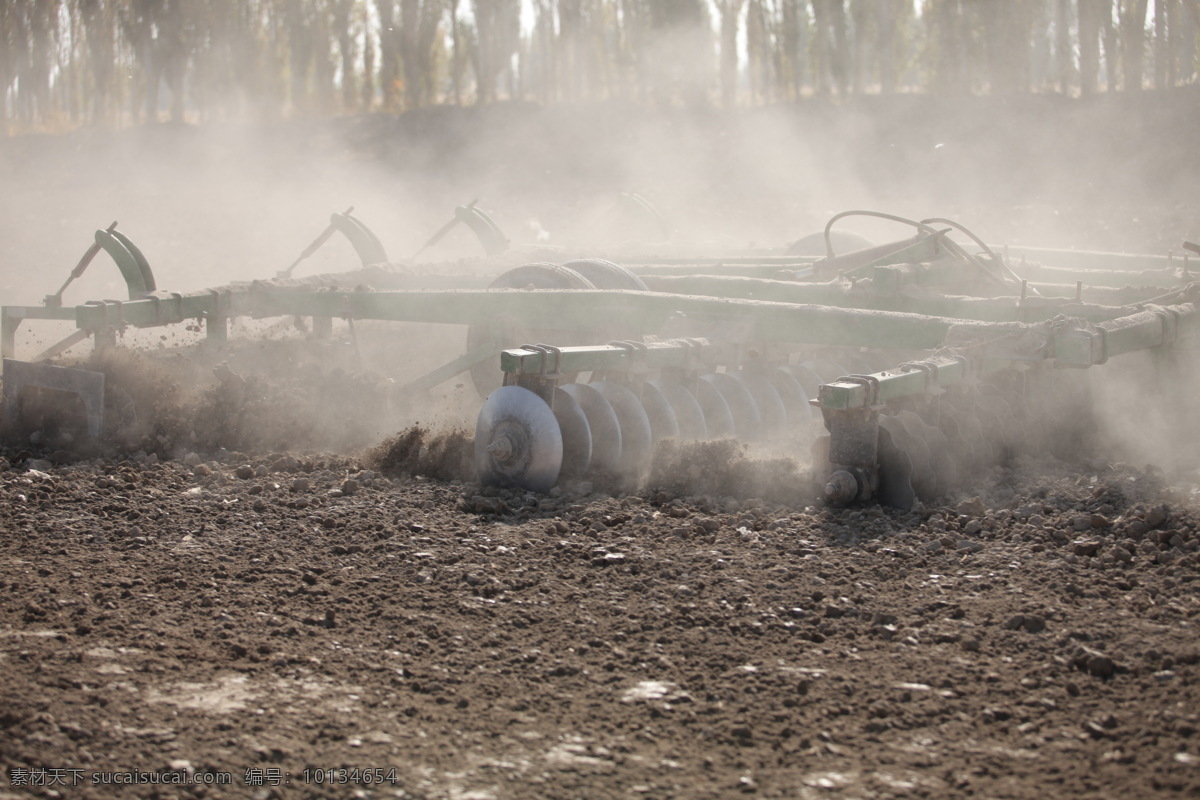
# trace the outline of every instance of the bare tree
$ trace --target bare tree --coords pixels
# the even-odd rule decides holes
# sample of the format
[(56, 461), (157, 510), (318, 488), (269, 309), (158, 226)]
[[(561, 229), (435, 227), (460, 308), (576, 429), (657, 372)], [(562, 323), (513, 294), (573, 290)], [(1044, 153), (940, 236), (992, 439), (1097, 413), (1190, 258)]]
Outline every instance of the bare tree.
[(342, 88), (341, 106), (343, 110), (355, 110), (358, 101), (357, 80), (358, 76), (355, 67), (358, 49), (357, 45), (358, 33), (354, 28), (353, 14), (357, 0), (331, 0), (331, 29), (336, 42), (339, 57)]
[(358, 12), (363, 18), (362, 23), (363, 37), (363, 68), (359, 87), (360, 95), (360, 107), (367, 112), (373, 109), (375, 97), (375, 75), (377, 47), (375, 34), (369, 30), (365, 19), (367, 14), (365, 4)]
[(772, 43), (774, 33), (772, 29), (769, 5), (763, 0), (750, 0), (747, 10), (746, 34), (747, 44), (747, 64), (750, 94), (750, 103), (755, 104), (771, 98), (773, 94), (772, 87), (777, 84), (772, 75), (774, 45)]
[(855, 94), (862, 94), (865, 90), (876, 54), (872, 44), (876, 28), (878, 11), (874, 4), (875, 0), (849, 0), (849, 13), (853, 35), (853, 45), (848, 55), (849, 65), (849, 89)]
[(396, 3), (392, 0), (375, 0), (377, 13), (379, 19), (380, 67), (380, 82), (382, 93), (382, 103), (384, 111), (394, 111), (399, 109), (401, 95), (400, 63), (400, 35), (397, 22)]
[(807, 77), (806, 65), (810, 39), (810, 30), (808, 20), (808, 0), (780, 0), (777, 70), (783, 84), (783, 93), (794, 101), (799, 99)]
[(404, 71), (405, 103), (407, 108), (416, 108), (432, 102), (434, 97), (436, 69), (434, 62), (434, 43), (445, 8), (444, 0), (401, 0), (400, 37), (400, 52)]
[(1148, 0), (1119, 0), (1119, 18), (1122, 66), (1123, 90), (1128, 91), (1141, 91), (1144, 75), (1145, 39), (1145, 25), (1148, 8)]
[(520, 0), (472, 0), (475, 22), (476, 40), (472, 55), (472, 60), (477, 82), (477, 102), (490, 103), (496, 98), (497, 82), (513, 55), (517, 52), (520, 42)]
[(1101, 27), (1101, 16), (1104, 10), (1104, 6), (1109, 4), (1110, 0), (1078, 0), (1079, 73), (1080, 77), (1080, 91), (1083, 96), (1098, 91), (1100, 53), (1099, 42)]
[(1055, 67), (1058, 89), (1062, 94), (1070, 94), (1074, 82), (1074, 56), (1071, 39), (1072, 7), (1071, 0), (1055, 0)]
[[(1149, 81), (1158, 89), (1196, 81), (1200, 0), (921, 0), (765, 0), (533, 0), (534, 30), (522, 32), (520, 0), (175, 0), (0, 0), (0, 111), (6, 131), (123, 119), (158, 120), (165, 106), (171, 119), (239, 114), (321, 114), (377, 107), (394, 111), (445, 101), (463, 103), (474, 80), (476, 103), (532, 93), (546, 103), (614, 96), (656, 103), (762, 103), (817, 94), (892, 93), (902, 85), (934, 93), (1054, 91), (1089, 95), (1101, 89), (1136, 91)], [(438, 80), (448, 81), (449, 95), (441, 99)]]
[(1155, 0), (1154, 7), (1154, 88), (1159, 89), (1166, 88), (1174, 84), (1174, 60), (1169, 33), (1174, 34), (1170, 22), (1175, 4), (1172, 0)]
[(912, 0), (876, 0), (878, 19), (878, 51), (880, 90), (884, 94), (891, 94), (895, 92), (899, 84), (901, 66), (900, 61), (900, 50), (913, 8)]
[(1200, 34), (1200, 0), (1181, 0), (1181, 6), (1171, 19), (1178, 35), (1173, 37), (1178, 46), (1177, 57), (1181, 69), (1176, 79), (1179, 83), (1189, 84), (1194, 82), (1197, 74), (1197, 39)]
[(835, 88), (842, 95), (848, 89), (848, 37), (845, 0), (812, 0), (814, 27), (812, 54), (814, 82), (818, 93), (824, 94)]
[(986, 72), (990, 91), (1004, 93), (1028, 92), (1030, 86), (1030, 51), (1035, 23), (1044, 9), (1038, 0), (1012, 0), (1002, 4), (979, 2), (972, 4), (981, 30), (986, 61)]
[(924, 27), (924, 53), (929, 86), (933, 91), (956, 94), (968, 91), (971, 86), (969, 63), (966, 57), (967, 43), (967, 29), (961, 0), (928, 0), (923, 17)]
[(450, 70), (455, 105), (463, 105), (463, 79), (469, 59), (468, 35), (463, 26), (458, 16), (459, 0), (449, 0), (449, 14), (452, 38), (452, 46)]
[(736, 99), (738, 75), (738, 58), (737, 45), (740, 16), (745, 4), (745, 0), (714, 0), (719, 15), (720, 33), (720, 93), (722, 106), (730, 108), (736, 105)]

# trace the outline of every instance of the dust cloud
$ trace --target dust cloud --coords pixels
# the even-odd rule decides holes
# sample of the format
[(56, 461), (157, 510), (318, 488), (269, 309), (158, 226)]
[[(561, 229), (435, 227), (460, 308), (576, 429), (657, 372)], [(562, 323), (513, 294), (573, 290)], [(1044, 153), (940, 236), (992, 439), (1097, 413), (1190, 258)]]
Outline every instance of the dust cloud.
[[(794, 239), (821, 230), (829, 216), (850, 208), (878, 209), (913, 218), (943, 216), (960, 220), (989, 242), (1161, 252), (1200, 237), (1198, 170), (1200, 155), (1188, 132), (1196, 130), (1195, 90), (1183, 88), (1169, 96), (1151, 93), (1074, 100), (1045, 96), (1000, 97), (866, 96), (842, 104), (812, 99), (799, 104), (727, 111), (689, 104), (655, 109), (616, 103), (543, 107), (529, 103), (431, 107), (400, 115), (375, 114), (273, 123), (155, 124), (117, 131), (83, 129), (59, 135), (0, 138), (0, 303), (35, 305), (58, 287), (92, 240), (93, 231), (114, 221), (146, 253), (162, 290), (186, 291), (276, 275), (326, 226), (330, 214), (349, 208), (380, 237), (393, 263), (411, 263), (417, 250), (460, 206), (475, 199), (512, 239), (514, 263), (638, 252), (661, 255), (682, 252), (715, 255), (746, 250), (781, 253)], [(419, 258), (420, 269), (453, 273), (483, 270), (480, 246), (461, 226)], [(119, 274), (103, 255), (65, 292), (66, 304), (126, 296)], [(349, 244), (337, 236), (295, 271), (297, 276), (346, 270), (358, 265)], [(435, 344), (456, 352), (462, 333), (429, 326), (397, 334), (375, 351)], [(620, 209), (622, 192), (638, 193), (660, 209), (671, 231), (667, 241)], [(859, 219), (847, 226), (877, 241), (902, 238), (910, 232), (888, 223)], [(1094, 379), (1104, 383), (1111, 371), (1102, 366)]]
[[(1186, 140), (1192, 113), (1184, 104), (1128, 96), (1071, 102), (1047, 97), (951, 99), (871, 96), (843, 105), (812, 103), (729, 112), (705, 108), (647, 109), (616, 104), (576, 107), (505, 103), (482, 107), (431, 107), (399, 116), (378, 114), (273, 124), (149, 125), (121, 131), (79, 130), (60, 136), (0, 138), (0, 164), (7, 186), (0, 203), (0, 295), (5, 303), (34, 303), (55, 289), (91, 241), (92, 232), (116, 220), (147, 255), (162, 288), (181, 291), (275, 275), (324, 228), (330, 213), (350, 208), (380, 236), (392, 261), (404, 262), (462, 205), (476, 198), (516, 245), (543, 241), (566, 249), (568, 257), (608, 251), (626, 238), (647, 238), (616, 207), (620, 192), (636, 192), (654, 203), (668, 219), (674, 245), (703, 244), (718, 252), (751, 246), (770, 249), (822, 228), (828, 216), (848, 208), (878, 209), (914, 218), (944, 216), (957, 218), (990, 240), (1118, 250), (1177, 247), (1179, 238), (1199, 238), (1192, 209), (1198, 189), (1183, 177), (1199, 158)], [(123, 288), (111, 267), (98, 263), (67, 293), (68, 302), (120, 295)], [(346, 242), (333, 240), (296, 274), (345, 269), (355, 263)], [(420, 259), (427, 263), (479, 255), (479, 247), (462, 228)], [(870, 237), (899, 238), (906, 231), (864, 230)]]

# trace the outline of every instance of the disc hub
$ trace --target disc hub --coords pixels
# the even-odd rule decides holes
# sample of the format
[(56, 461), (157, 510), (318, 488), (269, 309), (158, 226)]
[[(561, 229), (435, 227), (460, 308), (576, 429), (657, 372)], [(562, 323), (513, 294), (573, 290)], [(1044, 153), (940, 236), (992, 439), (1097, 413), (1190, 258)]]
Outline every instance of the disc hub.
[(528, 437), (518, 422), (511, 420), (502, 420), (496, 427), (486, 449), (500, 468), (506, 471), (515, 468), (522, 468), (529, 459), (529, 444)]
[(498, 433), (487, 446), (487, 451), (498, 461), (506, 463), (513, 459), (516, 449), (515, 444), (510, 436), (506, 433)]

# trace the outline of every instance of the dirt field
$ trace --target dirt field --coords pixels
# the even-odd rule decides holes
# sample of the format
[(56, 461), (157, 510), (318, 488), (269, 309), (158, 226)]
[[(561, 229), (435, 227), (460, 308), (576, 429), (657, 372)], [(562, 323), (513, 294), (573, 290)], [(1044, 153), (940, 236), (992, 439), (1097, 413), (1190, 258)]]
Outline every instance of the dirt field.
[[(0, 549), (4, 708), (0, 738), (9, 794), (72, 797), (731, 797), (1109, 797), (1194, 796), (1200, 789), (1197, 704), (1198, 515), (1152, 471), (1042, 461), (996, 472), (978, 497), (918, 514), (774, 505), (748, 498), (595, 495), (576, 485), (555, 497), (479, 493), (471, 484), (381, 474), (344, 457), (240, 456), (201, 463), (25, 465), (0, 472), (5, 533)], [(227, 772), (229, 786), (103, 786), (133, 771), (202, 781)]]
[[(233, 352), (225, 363), (251, 386), (213, 378), (212, 363), (196, 366), (194, 383), (119, 363), (139, 400), (156, 397), (159, 411), (97, 449), (43, 429), (9, 437), (0, 454), (0, 798), (427, 798), (441, 800), (544, 798), (1143, 798), (1200, 796), (1199, 511), (1194, 470), (1123, 464), (1109, 453), (1024, 456), (916, 512), (825, 508), (814, 502), (801, 459), (780, 462), (724, 444), (664, 455), (645, 487), (613, 497), (591, 484), (570, 483), (545, 496), (479, 489), (465, 465), (468, 439), (448, 430), (469, 404), (453, 387), (406, 413), (429, 428), (379, 431), (366, 412), (382, 378), (368, 369), (333, 374), (286, 342), (267, 354), (280, 371), (260, 378)], [(112, 221), (103, 201), (113, 184), (94, 177), (72, 194), (70, 168), (95, 157), (75, 139), (0, 142), (18, 191), (5, 196), (4, 302), (36, 302), (63, 278), (94, 229)], [(149, 238), (170, 264), (192, 256), (213, 265), (194, 285), (282, 269), (340, 204), (298, 221), (269, 210), (259, 221), (268, 235), (235, 250), (210, 231), (236, 227), (238, 212), (264, 196), (174, 192), (191, 170), (222, 169), (217, 158), (137, 181), (155, 192), (112, 200), (161, 224), (196, 211), (197, 229), (164, 226)], [(1161, 203), (1131, 207), (1126, 193), (1091, 211), (1065, 188), (1071, 162), (1036, 186), (1007, 186), (996, 204), (960, 170), (942, 184), (952, 205), (990, 210), (1005, 235), (1060, 208), (1089, 246), (1157, 248), (1198, 234), (1194, 188), (1186, 169), (1163, 184)], [(1163, 165), (1196, 163), (1185, 113), (1167, 105), (1141, 116), (1147, 134), (1175, 130), (1174, 146), (1092, 178), (1105, 186), (1164, 181)], [(1124, 109), (1111, 120), (1118, 132), (1078, 149), (1127, 155), (1120, 130), (1140, 130)], [(517, 202), (538, 187), (512, 164), (489, 176)], [(959, 168), (993, 152), (1020, 159), (1019, 136), (952, 155)], [(356, 159), (407, 173), (384, 153), (362, 153), (362, 121)], [(432, 210), (411, 235), (418, 242), (443, 220)], [(881, 119), (872, 142), (906, 117), (894, 108)], [(157, 155), (193, 153), (187, 135)], [(1088, 108), (1072, 117), (1077, 131), (1101, 112)], [(889, 165), (898, 181), (926, 167)], [(445, 193), (468, 188), (462, 167)], [(246, 186), (278, 166), (264, 160)], [(703, 212), (719, 219), (724, 202), (710, 201)], [(938, 126), (913, 125), (913, 143)], [(780, 242), (814, 224), (806, 215)], [(1033, 108), (1009, 132), (1037, 118)]]

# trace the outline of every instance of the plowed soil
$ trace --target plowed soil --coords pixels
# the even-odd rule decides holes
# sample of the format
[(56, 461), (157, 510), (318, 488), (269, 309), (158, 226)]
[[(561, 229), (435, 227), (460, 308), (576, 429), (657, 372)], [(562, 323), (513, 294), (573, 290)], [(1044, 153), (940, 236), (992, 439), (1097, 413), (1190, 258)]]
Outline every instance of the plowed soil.
[[(469, 435), (454, 430), (462, 386), (407, 414), (418, 426), (377, 431), (370, 409), (389, 395), (370, 370), (318, 371), (283, 344), (269, 354), (286, 376), (246, 368), (237, 356), (198, 366), (194, 383), (135, 364), (115, 365), (134, 404), (156, 399), (157, 413), (131, 412), (99, 447), (44, 425), (9, 433), (0, 475), (0, 798), (420, 798), (466, 800), (537, 798), (1145, 798), (1200, 796), (1199, 510), (1194, 472), (1122, 464), (1111, 456), (1031, 454), (992, 468), (968, 486), (904, 514), (878, 507), (827, 509), (814, 501), (804, 464), (723, 444), (662, 454), (645, 485), (610, 496), (600, 484), (568, 483), (543, 496), (482, 488), (472, 482)], [(1169, 212), (1139, 223), (1154, 241), (1183, 213), (1174, 199)], [(1130, 226), (1119, 203), (1096, 227), (1113, 236)], [(45, 186), (25, 167), (32, 202), (70, 179), (59, 173)]]
[[(1195, 637), (1200, 515), (1155, 472), (1042, 460), (995, 471), (979, 496), (915, 513), (770, 504), (751, 498), (643, 493), (611, 498), (575, 484), (549, 497), (481, 491), (473, 484), (375, 470), (347, 457), (243, 456), (194, 464), (102, 460), (44, 469), (8, 468), (1, 473), (0, 652), (6, 701), (0, 724), (7, 793), (51, 797), (731, 797), (1086, 797), (1195, 795), (1200, 789), (1196, 684), (1200, 653)], [(147, 781), (231, 779), (229, 786), (104, 786), (130, 772)]]

